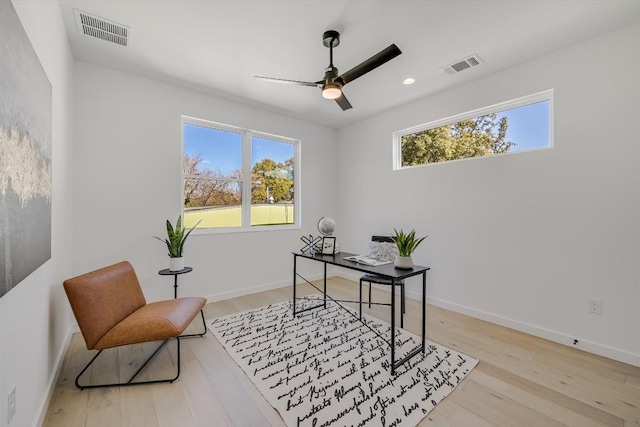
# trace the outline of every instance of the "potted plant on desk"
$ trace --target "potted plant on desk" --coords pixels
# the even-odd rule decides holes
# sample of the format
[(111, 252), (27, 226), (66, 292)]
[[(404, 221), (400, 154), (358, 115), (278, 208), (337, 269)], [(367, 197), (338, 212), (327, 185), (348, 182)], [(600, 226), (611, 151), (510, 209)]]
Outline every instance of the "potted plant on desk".
[(175, 228), (168, 219), (166, 222), (167, 239), (161, 239), (160, 237), (152, 236), (165, 243), (167, 247), (170, 259), (169, 268), (170, 271), (180, 271), (184, 269), (184, 264), (183, 251), (185, 242), (190, 233), (193, 231), (202, 220), (198, 221), (191, 229), (187, 230), (183, 225), (182, 216), (178, 216)]
[(395, 235), (392, 238), (396, 244), (398, 249), (398, 254), (394, 262), (395, 268), (405, 269), (409, 269), (413, 268), (414, 264), (412, 257), (412, 254), (418, 246), (428, 235), (417, 239), (415, 228), (408, 233), (404, 233), (402, 229), (398, 231), (394, 228)]

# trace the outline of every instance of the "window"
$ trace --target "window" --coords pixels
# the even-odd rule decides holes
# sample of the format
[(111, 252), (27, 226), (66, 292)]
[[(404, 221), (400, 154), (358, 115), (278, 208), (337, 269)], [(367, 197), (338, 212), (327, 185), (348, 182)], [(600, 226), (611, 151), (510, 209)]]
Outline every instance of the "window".
[(198, 229), (239, 230), (254, 230), (260, 228), (290, 228), (299, 224), (298, 185), (293, 185), (299, 182), (299, 141), (187, 117), (182, 117), (183, 137), (183, 168), (184, 218), (186, 227), (192, 227), (199, 221)]
[(394, 133), (394, 169), (398, 169), (434, 163), (551, 147), (552, 123), (552, 104), (553, 90), (539, 93), (422, 125)]

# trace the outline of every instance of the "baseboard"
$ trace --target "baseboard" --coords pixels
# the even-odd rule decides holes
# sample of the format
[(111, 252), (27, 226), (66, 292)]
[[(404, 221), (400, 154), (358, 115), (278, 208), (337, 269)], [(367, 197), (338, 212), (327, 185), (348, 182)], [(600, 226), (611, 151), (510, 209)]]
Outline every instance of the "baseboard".
[[(427, 303), (436, 306), (496, 324), (571, 347), (583, 350), (590, 353), (608, 358), (632, 365), (640, 367), (640, 356), (623, 350), (598, 343), (579, 337), (568, 335), (564, 333), (529, 324), (512, 319), (490, 313), (485, 312), (437, 298), (427, 297)], [(406, 291), (406, 296), (415, 299), (421, 300), (421, 295), (414, 292)], [(573, 345), (575, 339), (578, 343)]]
[[(634, 354), (621, 349), (616, 348), (597, 343), (580, 337), (570, 336), (564, 333), (547, 329), (479, 310), (440, 299), (431, 297), (427, 297), (427, 303), (436, 306), (496, 324), (571, 347), (583, 350), (590, 353), (615, 360), (635, 366), (640, 367), (640, 355)], [(338, 272), (337, 276), (356, 282), (358, 282), (361, 274), (356, 275), (346, 272)], [(411, 291), (406, 288), (406, 297), (419, 301), (423, 298), (420, 293)], [(389, 286), (373, 286), (379, 289), (389, 291)], [(578, 343), (573, 345), (575, 339)]]
[[(206, 296), (208, 303), (215, 302), (262, 292), (285, 287), (291, 287), (292, 283), (290, 279), (284, 281), (274, 282), (266, 284), (229, 291)], [(314, 274), (312, 275), (305, 275), (306, 279), (310, 281), (319, 280), (323, 278), (323, 274)]]
[(77, 330), (77, 325), (73, 323), (69, 325), (69, 326), (63, 343), (56, 357), (53, 371), (50, 375), (46, 393), (38, 408), (37, 416), (34, 420), (33, 427), (41, 427), (45, 420), (48, 410), (62, 367), (65, 355), (69, 345), (72, 336)]

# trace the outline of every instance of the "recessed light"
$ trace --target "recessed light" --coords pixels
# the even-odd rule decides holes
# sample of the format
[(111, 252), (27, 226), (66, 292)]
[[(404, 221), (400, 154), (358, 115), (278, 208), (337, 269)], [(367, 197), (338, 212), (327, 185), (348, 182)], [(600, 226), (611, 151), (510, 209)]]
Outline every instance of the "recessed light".
[(406, 78), (403, 82), (403, 84), (408, 85), (413, 84), (415, 81), (415, 79), (411, 78)]

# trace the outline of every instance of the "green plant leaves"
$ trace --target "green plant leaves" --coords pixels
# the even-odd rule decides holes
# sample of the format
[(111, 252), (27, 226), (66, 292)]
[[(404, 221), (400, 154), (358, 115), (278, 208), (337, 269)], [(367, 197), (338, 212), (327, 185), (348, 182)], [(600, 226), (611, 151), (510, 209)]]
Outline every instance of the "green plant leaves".
[(401, 229), (399, 231), (394, 228), (394, 232), (395, 234), (392, 238), (395, 242), (398, 248), (399, 255), (402, 256), (411, 256), (411, 255), (419, 245), (428, 235), (421, 238), (416, 238), (416, 230), (414, 229), (409, 232), (410, 233), (406, 233)]
[(175, 227), (171, 224), (170, 220), (166, 220), (167, 239), (162, 239), (156, 236), (153, 237), (163, 242), (167, 245), (169, 257), (174, 258), (182, 257), (185, 242), (190, 233), (195, 229), (202, 220), (198, 221), (194, 226), (185, 233), (185, 228), (183, 227), (182, 216), (178, 216)]

